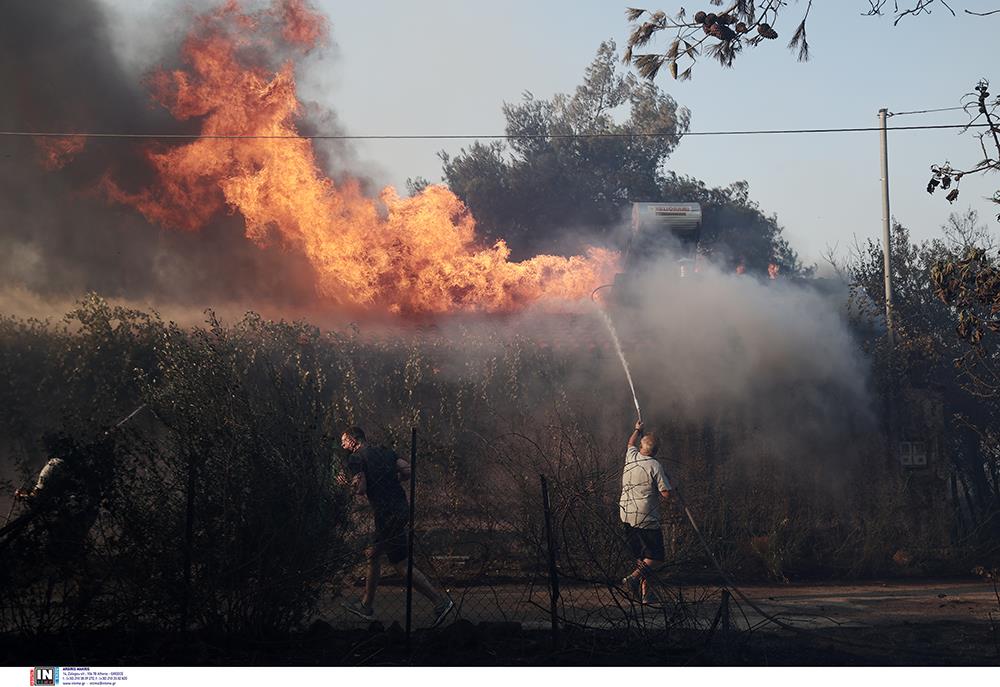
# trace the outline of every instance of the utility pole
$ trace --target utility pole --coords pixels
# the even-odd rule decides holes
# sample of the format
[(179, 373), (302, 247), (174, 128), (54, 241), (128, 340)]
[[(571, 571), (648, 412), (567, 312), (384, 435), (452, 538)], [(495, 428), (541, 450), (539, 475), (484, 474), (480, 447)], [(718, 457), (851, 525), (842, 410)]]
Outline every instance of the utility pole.
[(883, 239), (884, 275), (887, 332), (890, 352), (894, 346), (894, 330), (893, 299), (891, 269), (891, 221), (889, 197), (887, 138), (887, 109), (883, 108), (878, 111), (881, 143), (880, 151), (881, 155), (882, 208)]
[(891, 469), (895, 462), (895, 420), (894, 413), (895, 385), (894, 356), (894, 319), (891, 262), (891, 220), (889, 198), (887, 137), (887, 108), (881, 108), (878, 113), (880, 125), (881, 180), (882, 184), (884, 281), (885, 291), (887, 338), (888, 348), (887, 352), (888, 382), (885, 399), (886, 407), (886, 456), (887, 464)]

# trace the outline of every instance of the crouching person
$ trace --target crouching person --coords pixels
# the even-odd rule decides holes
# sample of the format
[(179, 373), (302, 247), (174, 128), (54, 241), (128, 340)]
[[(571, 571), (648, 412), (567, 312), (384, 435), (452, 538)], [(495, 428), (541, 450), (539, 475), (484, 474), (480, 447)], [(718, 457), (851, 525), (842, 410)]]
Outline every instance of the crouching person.
[(665, 550), (660, 521), (660, 499), (669, 499), (671, 487), (659, 462), (655, 457), (658, 450), (658, 441), (653, 434), (643, 435), (643, 423), (638, 421), (627, 443), (619, 508), (626, 541), (636, 566), (632, 573), (623, 579), (622, 583), (631, 595), (646, 604), (656, 600), (649, 581), (652, 574), (664, 564)]
[[(410, 477), (410, 465), (390, 449), (369, 444), (362, 429), (358, 427), (351, 427), (342, 434), (341, 446), (350, 453), (347, 466), (354, 492), (357, 496), (366, 496), (373, 514), (375, 529), (374, 539), (365, 552), (367, 560), (367, 574), (364, 595), (359, 602), (343, 604), (348, 611), (366, 620), (374, 620), (374, 601), (381, 574), (381, 558), (383, 554), (400, 575), (406, 577), (408, 558), (408, 501), (400, 482)], [(438, 627), (454, 607), (454, 603), (448, 595), (431, 583), (415, 565), (412, 571), (413, 586), (434, 604), (434, 620), (431, 627)]]

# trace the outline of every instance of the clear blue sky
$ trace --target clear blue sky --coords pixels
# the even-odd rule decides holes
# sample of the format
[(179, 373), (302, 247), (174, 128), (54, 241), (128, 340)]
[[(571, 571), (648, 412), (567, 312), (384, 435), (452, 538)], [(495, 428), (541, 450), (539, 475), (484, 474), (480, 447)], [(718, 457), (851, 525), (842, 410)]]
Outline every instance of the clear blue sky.
[[(628, 32), (623, 2), (512, 1), (496, 3), (437, 0), (419, 3), (385, 0), (352, 3), (318, 0), (314, 3), (329, 17), (334, 45), (312, 56), (299, 76), (303, 96), (335, 111), (342, 126), (354, 134), (503, 133), (502, 102), (518, 101), (526, 89), (543, 98), (575, 88), (601, 41), (611, 38), (623, 45)], [(658, 84), (692, 112), (691, 131), (875, 126), (880, 106), (896, 112), (956, 106), (982, 77), (995, 79), (994, 93), (1000, 88), (1000, 71), (993, 40), (1000, 25), (1000, 15), (985, 18), (966, 16), (961, 10), (985, 11), (1000, 8), (993, 0), (954, 0), (957, 18), (939, 6), (931, 16), (905, 18), (894, 28), (890, 19), (860, 16), (868, 3), (861, 0), (816, 0), (807, 26), (812, 60), (800, 64), (786, 47), (804, 3), (793, 3), (777, 28), (781, 38), (742, 55), (733, 71), (700, 59), (688, 83), (661, 78)], [(776, 212), (794, 246), (807, 261), (816, 261), (827, 246), (838, 246), (842, 253), (855, 238), (879, 237), (881, 230), (878, 133), (686, 138), (666, 165), (717, 186), (744, 179), (765, 212)], [(996, 175), (963, 180), (961, 198), (954, 206), (925, 192), (931, 164), (950, 160), (956, 167), (969, 166), (981, 157), (976, 139), (950, 131), (890, 133), (891, 212), (920, 238), (935, 236), (951, 212), (974, 206), (995, 231), (998, 208), (985, 200), (1000, 184)], [(451, 141), (381, 141), (356, 144), (363, 171), (386, 183), (402, 187), (407, 177), (441, 178), (438, 149), (455, 154), (463, 143)], [(118, 20), (121, 49), (139, 57), (151, 54), (130, 37), (155, 13), (181, 5), (167, 0), (146, 0), (133, 4), (106, 0)], [(963, 112), (893, 117), (889, 125), (964, 123)], [(674, 1), (649, 6), (670, 12), (683, 3)], [(700, 8), (685, 0), (689, 13)]]

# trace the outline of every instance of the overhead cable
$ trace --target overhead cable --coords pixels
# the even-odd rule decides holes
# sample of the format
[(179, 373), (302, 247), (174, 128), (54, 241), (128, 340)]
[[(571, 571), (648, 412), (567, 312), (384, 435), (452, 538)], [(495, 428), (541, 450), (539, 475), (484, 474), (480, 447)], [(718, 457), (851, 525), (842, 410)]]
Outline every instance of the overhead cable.
[[(47, 138), (130, 139), (183, 140), (217, 139), (254, 140), (473, 140), (477, 139), (510, 140), (554, 139), (611, 139), (719, 136), (856, 133), (882, 131), (879, 126), (863, 127), (790, 129), (732, 130), (692, 132), (625, 132), (605, 133), (487, 134), (483, 135), (461, 134), (294, 134), (215, 134), (88, 132), (14, 131), (0, 131), (0, 137)], [(990, 126), (984, 122), (961, 124), (923, 125), (888, 127), (887, 131), (909, 131), (976, 128)]]

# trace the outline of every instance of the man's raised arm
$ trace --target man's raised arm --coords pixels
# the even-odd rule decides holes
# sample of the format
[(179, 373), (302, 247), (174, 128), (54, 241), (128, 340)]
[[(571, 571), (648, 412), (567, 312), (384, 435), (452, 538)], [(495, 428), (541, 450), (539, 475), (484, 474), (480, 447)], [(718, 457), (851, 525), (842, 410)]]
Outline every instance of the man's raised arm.
[(642, 433), (643, 424), (641, 420), (636, 422), (634, 430), (629, 438), (627, 443), (628, 447), (632, 448), (637, 447), (640, 438)]

